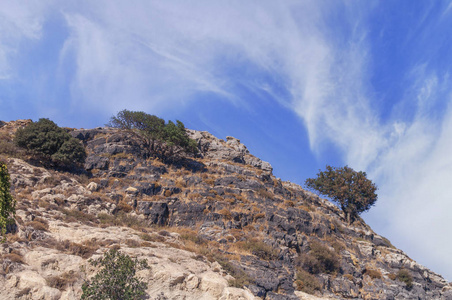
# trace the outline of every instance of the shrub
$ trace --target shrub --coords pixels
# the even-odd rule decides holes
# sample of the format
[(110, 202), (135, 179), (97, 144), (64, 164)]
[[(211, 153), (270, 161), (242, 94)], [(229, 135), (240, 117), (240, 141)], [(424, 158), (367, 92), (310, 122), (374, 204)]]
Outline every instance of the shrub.
[(75, 276), (75, 272), (73, 271), (69, 271), (57, 276), (53, 276), (46, 278), (46, 281), (49, 286), (60, 290), (65, 290), (67, 286), (71, 285), (72, 284), (78, 280)]
[(306, 254), (301, 257), (301, 261), (300, 263), (304, 269), (312, 274), (325, 273), (334, 273), (338, 271), (340, 267), (339, 257), (336, 253), (317, 241), (311, 241), (309, 246), (311, 250)]
[(189, 138), (183, 123), (177, 120), (176, 123), (169, 121), (165, 124), (164, 120), (154, 115), (150, 115), (144, 112), (136, 111), (130, 111), (125, 109), (119, 112), (116, 116), (112, 116), (108, 126), (128, 131), (136, 137), (140, 139), (146, 151), (145, 156), (155, 155), (171, 159), (182, 151), (193, 153), (197, 153), (197, 142)]
[(31, 226), (33, 229), (43, 231), (48, 231), (49, 227), (48, 224), (45, 223), (38, 220), (36, 221), (31, 221), (24, 224), (27, 226)]
[(413, 286), (413, 279), (411, 275), (408, 270), (404, 269), (400, 269), (397, 274), (397, 279), (400, 281), (405, 283), (407, 289), (411, 289)]
[(318, 279), (313, 275), (302, 269), (298, 269), (297, 271), (295, 283), (297, 290), (300, 290), (309, 294), (314, 294), (316, 290), (317, 291), (321, 291), (321, 285)]
[(377, 194), (375, 193), (377, 189), (376, 185), (366, 178), (366, 173), (361, 171), (357, 172), (347, 166), (340, 168), (336, 168), (326, 165), (326, 171), (321, 171), (317, 174), (317, 178), (310, 178), (305, 181), (305, 186), (309, 189), (315, 190), (324, 195), (331, 198), (335, 202), (339, 204), (349, 224), (361, 213), (370, 209), (375, 203), (377, 199)]
[(381, 279), (382, 277), (382, 275), (380, 271), (379, 270), (371, 269), (365, 269), (363, 273), (364, 274), (368, 275), (369, 276), (373, 279)]
[(149, 268), (146, 260), (133, 259), (129, 256), (115, 249), (111, 249), (102, 257), (95, 260), (90, 259), (89, 263), (96, 267), (100, 266), (101, 270), (95, 275), (91, 281), (87, 281), (83, 284), (82, 289), (83, 293), (80, 299), (137, 299), (145, 295), (145, 291), (147, 287), (147, 283), (140, 278), (136, 277), (136, 270)]
[(59, 127), (52, 121), (48, 119), (41, 119), (37, 122), (31, 123), (24, 128), (19, 128), (16, 133), (14, 140), (18, 146), (26, 149), (37, 157), (46, 161), (55, 163), (59, 165), (75, 165), (81, 163), (83, 163), (86, 157), (86, 153), (82, 144), (63, 129)]
[(237, 246), (252, 253), (254, 255), (264, 260), (275, 260), (278, 258), (278, 254), (277, 250), (272, 247), (273, 246), (268, 245), (263, 242), (256, 239), (252, 239), (242, 242), (237, 242)]
[(242, 269), (235, 266), (231, 263), (227, 257), (222, 254), (218, 252), (213, 252), (208, 255), (209, 260), (218, 262), (225, 271), (231, 275), (234, 278), (228, 281), (230, 286), (238, 288), (243, 288), (243, 287), (253, 283), (253, 279), (246, 273)]
[(11, 196), (10, 189), (10, 178), (6, 164), (0, 160), (0, 226), (1, 234), (4, 238), (7, 231), (8, 226), (14, 223), (13, 218), (15, 214), (15, 209), (16, 203), (15, 199)]

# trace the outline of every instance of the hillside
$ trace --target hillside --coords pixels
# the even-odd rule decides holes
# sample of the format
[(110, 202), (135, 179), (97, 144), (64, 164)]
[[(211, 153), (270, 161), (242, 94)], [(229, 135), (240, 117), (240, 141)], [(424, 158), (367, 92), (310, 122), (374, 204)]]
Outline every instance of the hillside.
[(9, 234), (0, 249), (0, 299), (80, 299), (82, 282), (97, 271), (87, 264), (87, 259), (101, 256), (108, 248), (117, 248), (133, 256), (146, 259), (152, 268), (139, 273), (148, 283), (148, 299), (401, 299), (452, 299), (452, 286), (439, 275), (418, 264), (359, 219), (349, 226), (336, 206), (290, 182), (284, 182), (273, 176), (271, 165), (253, 156), (239, 140), (231, 137), (221, 140), (206, 132), (188, 130), (190, 137), (197, 141), (200, 152), (198, 156), (188, 155), (171, 163), (142, 158), (140, 142), (125, 132), (110, 128), (82, 129), (68, 129), (72, 136), (82, 141), (88, 154), (83, 171), (73, 172), (45, 168), (13, 147), (11, 139), (16, 129), (30, 122), (20, 120), (12, 122), (0, 122), (0, 159), (7, 163), (11, 177), (12, 192), (17, 201), (17, 231)]

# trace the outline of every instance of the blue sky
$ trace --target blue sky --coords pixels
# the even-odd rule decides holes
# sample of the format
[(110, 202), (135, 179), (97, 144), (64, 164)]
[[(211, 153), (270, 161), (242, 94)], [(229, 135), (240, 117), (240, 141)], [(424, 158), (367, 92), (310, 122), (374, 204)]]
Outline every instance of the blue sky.
[(0, 1), (0, 120), (51, 118), (61, 126), (90, 128), (103, 125), (120, 109), (141, 110), (168, 119), (180, 119), (189, 128), (208, 131), (221, 138), (231, 135), (242, 140), (252, 153), (273, 165), (275, 176), (300, 184), (328, 164), (336, 166), (348, 165), (357, 170), (364, 170), (379, 187), (379, 203), (363, 216), (376, 232), (387, 237), (412, 258), (452, 280), (452, 241), (449, 228), (452, 206), (450, 184), (452, 176), (452, 82), (449, 74), (452, 63), (452, 4), (448, 1), (191, 1)]

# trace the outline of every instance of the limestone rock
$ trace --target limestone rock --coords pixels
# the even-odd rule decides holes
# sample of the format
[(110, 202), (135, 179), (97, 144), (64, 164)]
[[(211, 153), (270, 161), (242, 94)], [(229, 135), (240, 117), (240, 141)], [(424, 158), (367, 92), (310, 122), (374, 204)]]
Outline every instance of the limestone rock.
[(98, 184), (95, 182), (90, 182), (86, 187), (89, 191), (93, 192), (98, 190), (99, 188)]

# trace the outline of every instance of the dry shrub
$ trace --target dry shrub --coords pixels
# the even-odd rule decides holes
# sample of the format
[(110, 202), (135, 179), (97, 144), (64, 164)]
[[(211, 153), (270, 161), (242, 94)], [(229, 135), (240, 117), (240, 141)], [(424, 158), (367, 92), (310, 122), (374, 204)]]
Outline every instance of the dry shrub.
[(65, 216), (64, 218), (66, 222), (81, 222), (85, 224), (91, 225), (91, 223), (97, 223), (98, 221), (97, 217), (91, 214), (86, 213), (82, 211), (75, 210), (71, 210), (63, 209), (62, 212)]
[(120, 201), (117, 206), (118, 207), (116, 207), (118, 211), (122, 211), (126, 213), (128, 213), (132, 211), (133, 209), (133, 207), (127, 203), (123, 201)]
[(187, 186), (186, 182), (182, 179), (177, 179), (175, 185), (178, 188), (182, 189), (186, 187), (187, 187)]
[(294, 201), (289, 200), (285, 200), (284, 203), (286, 206), (291, 207), (295, 207), (295, 205)]
[(156, 234), (151, 235), (147, 233), (144, 233), (139, 236), (145, 241), (150, 242), (164, 242), (165, 240), (165, 238), (159, 235), (154, 235)]
[(21, 255), (17, 253), (10, 253), (2, 256), (5, 261), (6, 259), (16, 263), (24, 264), (24, 263), (23, 259)]
[(256, 193), (258, 197), (265, 199), (271, 199), (273, 198), (273, 194), (267, 191), (265, 188), (258, 189)]
[(215, 184), (215, 179), (211, 178), (207, 178), (203, 180), (203, 182), (209, 185), (214, 186)]
[(252, 254), (264, 260), (276, 260), (278, 257), (278, 251), (271, 246), (266, 244), (265, 243), (254, 238), (255, 239), (250, 239), (246, 241), (241, 241), (236, 243), (236, 246), (251, 253)]
[(35, 221), (31, 221), (24, 224), (27, 226), (29, 226), (36, 230), (44, 231), (48, 231), (49, 225), (42, 222), (34, 220)]
[(25, 288), (21, 290), (17, 293), (15, 295), (16, 299), (22, 298), (21, 297), (26, 295), (30, 295), (31, 290), (32, 289), (28, 287), (26, 288)]
[(373, 279), (381, 279), (382, 277), (382, 275), (380, 271), (378, 270), (372, 269), (368, 269), (366, 268), (363, 272), (363, 274), (370, 276)]
[(48, 210), (50, 208), (51, 204), (48, 202), (40, 199), (38, 202), (38, 206), (40, 207)]
[(226, 220), (230, 220), (232, 219), (232, 215), (230, 211), (231, 210), (229, 210), (225, 208), (224, 208), (219, 211), (217, 212), (222, 215), (223, 215)]
[(133, 239), (127, 239), (126, 242), (125, 242), (128, 247), (133, 248), (137, 248), (141, 246), (141, 242), (138, 241)]
[(311, 212), (315, 210), (314, 208), (308, 205), (304, 204), (300, 205), (297, 207), (307, 212)]
[(201, 199), (202, 198), (201, 194), (196, 192), (197, 193), (191, 193), (188, 195), (188, 199), (193, 200)]
[(207, 241), (199, 236), (196, 231), (186, 228), (181, 228), (179, 231), (180, 236), (183, 240), (192, 242), (198, 245), (206, 245), (207, 243)]
[(253, 216), (253, 220), (256, 221), (262, 218), (265, 218), (265, 213), (258, 213)]
[(71, 270), (72, 271), (65, 272), (58, 276), (52, 276), (47, 278), (46, 281), (49, 286), (57, 289), (61, 291), (65, 290), (66, 288), (78, 280), (77, 279), (75, 272)]
[(164, 195), (166, 197), (170, 197), (172, 194), (171, 190), (165, 190)]
[(400, 281), (405, 283), (406, 285), (406, 287), (409, 291), (413, 286), (413, 280), (412, 276), (408, 270), (404, 269), (400, 269), (397, 274), (397, 279)]
[(63, 251), (72, 255), (80, 256), (81, 257), (85, 259), (89, 258), (90, 257), (98, 250), (99, 247), (100, 246), (92, 241), (86, 241), (82, 244), (72, 242), (68, 240), (64, 240), (54, 245), (54, 249), (55, 248), (60, 251)]
[(18, 149), (12, 141), (10, 140), (9, 135), (2, 133), (0, 133), (0, 153), (5, 154), (9, 156), (16, 156), (17, 153), (19, 153)]
[(252, 278), (241, 269), (233, 265), (228, 257), (218, 252), (212, 252), (207, 255), (207, 257), (211, 262), (214, 261), (218, 262), (225, 271), (231, 275), (234, 279), (228, 281), (229, 285), (233, 287), (239, 288), (243, 288), (245, 286), (253, 283)]
[(337, 253), (338, 253), (346, 248), (346, 245), (342, 242), (337, 240), (333, 240), (331, 243), (331, 245)]
[(344, 276), (344, 277), (351, 281), (354, 281), (354, 276), (350, 274), (346, 274), (342, 276)]
[(309, 294), (313, 294), (317, 291), (321, 291), (321, 284), (319, 280), (313, 275), (302, 269), (297, 269), (296, 279), (295, 282), (297, 290), (300, 290), (304, 292)]
[(158, 233), (159, 235), (169, 237), (171, 236), (171, 233), (165, 230), (160, 230)]
[(333, 274), (339, 271), (340, 265), (340, 256), (318, 241), (312, 240), (309, 245), (310, 249), (308, 253), (301, 255), (299, 259), (297, 260), (297, 264), (303, 267), (307, 271), (312, 274), (324, 273)]
[(134, 216), (127, 214), (122, 211), (120, 211), (115, 215), (111, 215), (103, 213), (99, 214), (98, 215), (98, 219), (101, 224), (103, 227), (112, 226), (124, 226), (129, 227), (135, 229), (141, 229), (147, 226), (146, 222), (142, 219), (136, 216)]

